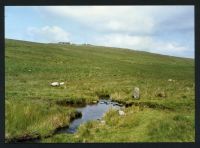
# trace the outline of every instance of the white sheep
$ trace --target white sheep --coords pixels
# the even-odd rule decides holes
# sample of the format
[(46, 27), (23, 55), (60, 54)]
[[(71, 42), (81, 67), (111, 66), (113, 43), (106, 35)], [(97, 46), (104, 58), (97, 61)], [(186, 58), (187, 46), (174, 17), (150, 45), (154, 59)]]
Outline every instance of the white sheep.
[(59, 86), (61, 84), (58, 82), (53, 82), (49, 85), (54, 86)]
[(60, 85), (64, 85), (64, 82), (60, 82)]
[(168, 79), (169, 82), (174, 81), (172, 79)]

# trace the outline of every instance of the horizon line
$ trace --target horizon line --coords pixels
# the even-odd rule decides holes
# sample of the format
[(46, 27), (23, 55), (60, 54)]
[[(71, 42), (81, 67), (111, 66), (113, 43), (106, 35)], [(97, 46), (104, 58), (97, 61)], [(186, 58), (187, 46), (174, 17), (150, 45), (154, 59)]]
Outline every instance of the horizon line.
[[(90, 45), (102, 47), (112, 48), (116, 48), (125, 50), (129, 50), (141, 52), (147, 52), (145, 53), (155, 54), (159, 55), (172, 57), (179, 58), (191, 59), (194, 60), (195, 58), (195, 54), (194, 57), (187, 57), (177, 56), (162, 54), (154, 52), (147, 51), (140, 49), (142, 50), (135, 49), (127, 48), (112, 46), (108, 46), (100, 45), (89, 43), (77, 43), (69, 41), (65, 41), (51, 42), (41, 42), (37, 41), (25, 40), (20, 39), (8, 38), (3, 38), (6, 40), (11, 40), (22, 41), (35, 43), (46, 44), (60, 44), (58, 43), (62, 42), (66, 43), (64, 42), (69, 43), (71, 43), (68, 45), (74, 45), (72, 44), (79, 45), (84, 45), (84, 44), (88, 45), (86, 44)], [(68, 44), (64, 44), (62, 45), (66, 45)]]

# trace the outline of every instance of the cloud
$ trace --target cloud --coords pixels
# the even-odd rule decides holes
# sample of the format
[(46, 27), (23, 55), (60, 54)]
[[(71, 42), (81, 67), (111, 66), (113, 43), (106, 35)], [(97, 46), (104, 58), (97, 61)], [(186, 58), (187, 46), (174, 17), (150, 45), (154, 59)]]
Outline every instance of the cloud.
[(187, 52), (191, 50), (189, 47), (182, 45), (174, 41), (175, 42), (169, 42), (156, 39), (150, 36), (133, 36), (125, 34), (109, 34), (101, 36), (95, 38), (94, 40), (96, 45), (101, 45), (113, 47), (117, 47), (133, 49), (137, 50), (148, 51), (148, 52), (164, 54), (169, 55), (183, 56), (185, 51), (186, 52)]
[(34, 27), (28, 27), (27, 29), (27, 33), (29, 37), (30, 38), (32, 38), (30, 39), (34, 41), (45, 42), (56, 42), (65, 41), (69, 41), (69, 38), (70, 34), (63, 29), (57, 26), (45, 26), (40, 28)]
[[(38, 10), (58, 17), (69, 18), (74, 19), (74, 20), (95, 30), (108, 32), (108, 31), (116, 33), (122, 32), (140, 34), (154, 34), (158, 31), (169, 30), (167, 31), (173, 30), (177, 30), (177, 28), (182, 29), (188, 28), (193, 29), (194, 27), (193, 19), (194, 11), (193, 6), (75, 6), (77, 7), (71, 6), (48, 6), (44, 7), (38, 7)], [(184, 21), (188, 19), (190, 21)]]
[(65, 18), (70, 18), (82, 24), (98, 31), (102, 31), (125, 32), (135, 32), (150, 33), (152, 30), (154, 26), (154, 21), (150, 16), (143, 12), (140, 12), (138, 7), (132, 6), (75, 6), (77, 7), (69, 6), (59, 6), (51, 7), (53, 6), (48, 6), (46, 7), (39, 7), (38, 9), (43, 12), (46, 13), (50, 14), (54, 16)]

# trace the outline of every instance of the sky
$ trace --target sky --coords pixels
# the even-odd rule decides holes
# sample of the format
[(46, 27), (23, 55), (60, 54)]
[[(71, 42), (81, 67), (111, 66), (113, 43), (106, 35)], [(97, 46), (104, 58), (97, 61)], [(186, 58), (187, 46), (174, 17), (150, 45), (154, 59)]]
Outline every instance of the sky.
[(149, 52), (180, 57), (194, 58), (194, 6), (5, 6), (5, 37), (11, 39), (25, 40), (30, 41), (46, 43), (69, 42), (80, 44), (86, 43), (95, 45), (125, 48)]

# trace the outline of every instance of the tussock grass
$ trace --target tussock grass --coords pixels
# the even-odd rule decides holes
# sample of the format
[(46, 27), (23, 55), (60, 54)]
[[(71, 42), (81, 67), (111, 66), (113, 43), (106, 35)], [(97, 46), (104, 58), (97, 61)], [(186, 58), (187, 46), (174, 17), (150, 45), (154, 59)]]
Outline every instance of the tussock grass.
[(19, 139), (24, 136), (35, 137), (35, 136), (44, 137), (50, 135), (54, 133), (55, 129), (63, 127), (68, 126), (72, 118), (76, 117), (76, 113), (75, 109), (71, 108), (62, 107), (54, 105), (51, 105), (44, 102), (32, 101), (26, 101), (6, 100), (6, 137), (7, 141), (14, 139)]

